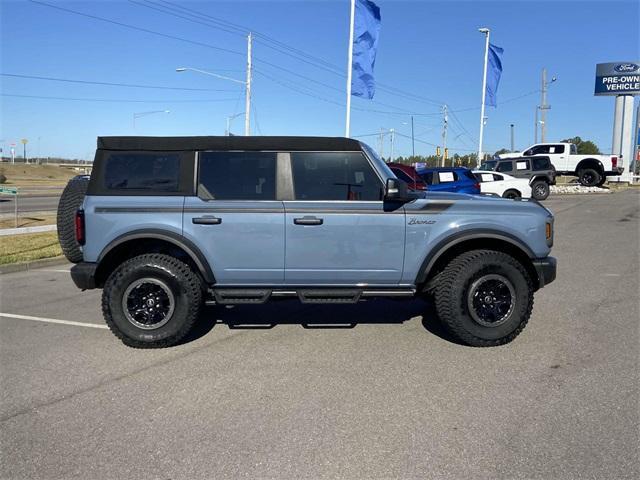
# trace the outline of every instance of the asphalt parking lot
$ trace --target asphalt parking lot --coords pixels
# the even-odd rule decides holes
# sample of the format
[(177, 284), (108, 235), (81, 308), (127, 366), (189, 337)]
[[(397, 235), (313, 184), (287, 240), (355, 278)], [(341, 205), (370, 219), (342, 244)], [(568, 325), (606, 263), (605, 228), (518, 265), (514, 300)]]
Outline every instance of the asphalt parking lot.
[[(557, 282), (538, 292), (530, 324), (512, 345), (480, 350), (452, 343), (419, 301), (374, 300), (356, 305), (309, 307), (290, 301), (205, 311), (198, 331), (187, 344), (164, 350), (141, 351), (125, 347), (103, 326), (99, 291), (78, 292), (70, 281), (66, 265), (1, 276), (1, 301), (0, 316), (0, 478), (59, 479), (327, 478), (640, 478), (639, 443), (639, 220), (640, 192), (554, 197), (544, 203), (556, 213), (556, 243), (553, 254), (559, 259)], [(52, 319), (81, 324), (52, 323), (36, 319)]]

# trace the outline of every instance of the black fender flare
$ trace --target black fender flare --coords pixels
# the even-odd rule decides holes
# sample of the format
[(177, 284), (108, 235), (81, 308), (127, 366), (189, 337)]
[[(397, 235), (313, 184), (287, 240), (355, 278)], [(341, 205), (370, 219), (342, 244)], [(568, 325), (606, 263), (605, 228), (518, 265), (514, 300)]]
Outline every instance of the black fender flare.
[(155, 229), (140, 229), (131, 231), (117, 237), (104, 247), (99, 256), (96, 263), (99, 265), (113, 249), (126, 242), (141, 239), (153, 239), (165, 241), (172, 244), (181, 249), (189, 256), (199, 270), (205, 281), (211, 284), (215, 283), (215, 278), (206, 257), (194, 243), (180, 234), (170, 231)]
[(471, 240), (476, 240), (487, 239), (503, 241), (521, 250), (529, 259), (533, 260), (535, 256), (534, 252), (523, 242), (513, 235), (508, 233), (489, 229), (479, 229), (470, 229), (455, 233), (445, 238), (436, 244), (427, 255), (423, 261), (417, 276), (415, 284), (418, 285), (425, 282), (431, 270), (438, 260), (451, 248), (463, 242)]
[(586, 164), (595, 164), (600, 171), (600, 173), (604, 174), (605, 170), (605, 169), (601, 161), (595, 158), (586, 158), (582, 160), (581, 160), (578, 165), (577, 165), (575, 170), (576, 174), (578, 174), (582, 168), (590, 168), (592, 167), (587, 167)]

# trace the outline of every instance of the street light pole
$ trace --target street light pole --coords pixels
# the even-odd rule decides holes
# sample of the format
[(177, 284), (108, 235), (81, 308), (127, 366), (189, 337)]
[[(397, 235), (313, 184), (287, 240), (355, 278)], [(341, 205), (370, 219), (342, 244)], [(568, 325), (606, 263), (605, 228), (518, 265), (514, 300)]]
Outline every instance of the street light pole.
[(485, 34), (486, 39), (485, 46), (484, 64), (482, 88), (482, 97), (480, 121), (480, 130), (479, 137), (478, 156), (476, 166), (478, 166), (481, 161), (483, 145), (484, 121), (485, 111), (486, 89), (487, 74), (488, 56), (490, 37), (490, 29), (484, 27), (479, 29), (479, 32)]
[(510, 147), (511, 152), (513, 152), (515, 151), (514, 144), (514, 124), (510, 124)]

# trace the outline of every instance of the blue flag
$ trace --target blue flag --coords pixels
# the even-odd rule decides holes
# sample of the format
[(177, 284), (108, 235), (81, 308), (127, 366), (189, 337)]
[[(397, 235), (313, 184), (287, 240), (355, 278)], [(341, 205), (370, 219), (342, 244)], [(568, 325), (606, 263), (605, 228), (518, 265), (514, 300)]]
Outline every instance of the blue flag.
[(381, 21), (380, 9), (373, 1), (367, 0), (355, 0), (355, 7), (354, 29), (353, 48), (351, 93), (355, 96), (372, 99), (375, 92), (375, 83), (373, 71), (375, 64)]
[(497, 107), (497, 91), (501, 76), (502, 70), (502, 61), (503, 49), (492, 44), (489, 44), (487, 73), (486, 94), (486, 105)]

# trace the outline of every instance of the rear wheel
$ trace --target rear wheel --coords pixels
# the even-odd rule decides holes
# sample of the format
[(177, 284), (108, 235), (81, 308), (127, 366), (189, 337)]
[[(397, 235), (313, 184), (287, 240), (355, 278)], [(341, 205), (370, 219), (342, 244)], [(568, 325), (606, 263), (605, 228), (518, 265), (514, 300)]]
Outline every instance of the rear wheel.
[(450, 332), (459, 340), (471, 346), (485, 347), (501, 345), (512, 341), (525, 327), (532, 311), (534, 290), (530, 277), (522, 265), (514, 258), (501, 252), (486, 250), (474, 250), (460, 255), (452, 260), (439, 277), (434, 293), (436, 310), (439, 318)]
[(602, 180), (603, 176), (596, 170), (592, 168), (586, 168), (579, 171), (578, 174), (579, 181), (581, 185), (589, 187), (598, 186), (599, 182)]
[(521, 198), (521, 195), (519, 191), (512, 189), (508, 190), (503, 193), (503, 198), (512, 199), (513, 199)]
[(532, 190), (532, 197), (536, 200), (544, 200), (549, 197), (550, 192), (550, 188), (548, 183), (542, 180), (535, 180), (531, 186)]
[(168, 255), (158, 254), (145, 254), (133, 258), (120, 265), (109, 277), (103, 289), (102, 304), (104, 318), (111, 331), (128, 346), (139, 348), (150, 348), (167, 347), (177, 344), (190, 332), (198, 317), (202, 306), (202, 283), (198, 275), (185, 264), (177, 259)]

